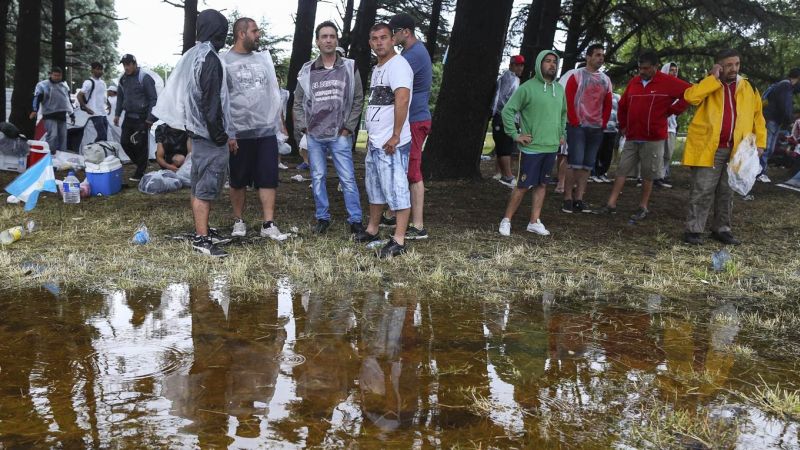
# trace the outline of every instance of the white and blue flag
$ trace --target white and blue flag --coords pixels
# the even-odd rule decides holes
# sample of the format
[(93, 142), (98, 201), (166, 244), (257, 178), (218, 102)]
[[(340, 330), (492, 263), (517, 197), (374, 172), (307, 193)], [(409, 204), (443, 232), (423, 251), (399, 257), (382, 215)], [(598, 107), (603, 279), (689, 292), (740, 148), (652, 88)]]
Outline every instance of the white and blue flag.
[(5, 188), (6, 191), (25, 203), (24, 211), (31, 211), (36, 205), (40, 192), (44, 191), (56, 193), (57, 191), (52, 163), (51, 155), (47, 154), (35, 164), (29, 168)]

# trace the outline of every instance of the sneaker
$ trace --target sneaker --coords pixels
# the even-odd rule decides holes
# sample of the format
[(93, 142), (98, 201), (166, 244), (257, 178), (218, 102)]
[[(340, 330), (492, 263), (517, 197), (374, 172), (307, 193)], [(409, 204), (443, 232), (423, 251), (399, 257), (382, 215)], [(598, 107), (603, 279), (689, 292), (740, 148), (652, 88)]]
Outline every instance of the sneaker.
[(653, 183), (655, 187), (664, 188), (672, 188), (673, 186), (665, 181), (664, 179), (657, 179), (653, 181)]
[(133, 182), (137, 182), (138, 183), (141, 179), (141, 177), (131, 176), (130, 178), (129, 176), (129, 181)]
[(361, 222), (357, 222), (355, 223), (351, 223), (350, 226), (350, 233), (354, 235), (356, 235), (363, 231), (365, 229), (362, 223)]
[(381, 218), (379, 226), (382, 227), (395, 227), (396, 225), (396, 218), (395, 216), (387, 217), (384, 213), (381, 217)]
[(193, 250), (206, 255), (217, 258), (223, 258), (228, 256), (227, 252), (221, 249), (215, 244), (214, 244), (209, 236), (195, 236), (192, 240), (192, 246)]
[(215, 228), (209, 227), (208, 230), (208, 236), (212, 239), (212, 243), (216, 245), (223, 245), (231, 242), (233, 238), (223, 236), (219, 231), (219, 230)]
[(690, 245), (702, 245), (703, 243), (703, 238), (701, 234), (697, 233), (685, 232), (684, 235), (684, 242)]
[(502, 178), (502, 174), (501, 173), (497, 173), (491, 178), (495, 180), (500, 180)]
[(613, 183), (613, 180), (612, 180), (605, 175), (603, 175), (599, 177), (602, 183)]
[(320, 219), (318, 219), (314, 231), (315, 234), (325, 234), (327, 231), (330, 225), (330, 220)]
[(283, 170), (287, 170), (289, 167), (281, 162), (279, 162), (278, 167), (279, 169)]
[(574, 204), (572, 200), (564, 200), (562, 203), (561, 211), (565, 213), (573, 213)]
[(373, 235), (369, 233), (366, 229), (363, 229), (353, 237), (353, 240), (358, 243), (368, 244), (372, 242), (380, 240), (379, 234), (377, 233)]
[(583, 213), (591, 213), (592, 211), (591, 207), (588, 204), (581, 200), (577, 200), (573, 202), (573, 210), (575, 211), (579, 211)]
[(592, 211), (593, 214), (602, 215), (615, 215), (617, 211), (616, 207), (612, 207), (608, 205), (606, 205), (598, 209)]
[(538, 234), (538, 235), (547, 236), (551, 234), (545, 227), (539, 219), (534, 223), (529, 223), (527, 226), (526, 231)]
[(288, 235), (281, 233), (277, 226), (271, 222), (267, 223), (265, 222), (262, 226), (260, 233), (260, 237), (268, 237), (274, 240), (278, 241), (282, 241), (288, 239)]
[(771, 179), (765, 174), (761, 174), (755, 179), (758, 181), (764, 183), (771, 183)]
[(511, 232), (511, 224), (510, 219), (505, 218), (501, 220), (499, 228), (499, 233), (503, 236), (510, 236)]
[(298, 170), (309, 170), (310, 166), (308, 163), (304, 162), (295, 167)]
[(733, 236), (731, 232), (725, 231), (723, 232), (712, 232), (710, 236), (711, 238), (716, 240), (724, 244), (729, 245), (738, 245), (742, 243)]
[(645, 208), (641, 207), (639, 207), (636, 212), (632, 215), (630, 217), (631, 220), (636, 221), (640, 221), (645, 219), (649, 213), (649, 210)]
[(379, 254), (378, 252), (378, 257), (382, 259), (398, 256), (404, 254), (406, 251), (406, 246), (398, 244), (392, 237), (383, 248), (381, 248)]
[(246, 225), (244, 221), (240, 218), (236, 218), (233, 225), (231, 236), (240, 237), (246, 236)]
[(500, 178), (499, 181), (502, 184), (510, 188), (514, 188), (516, 185), (516, 177), (511, 176), (513, 177), (507, 178)]
[(428, 238), (429, 236), (427, 232), (423, 227), (423, 229), (419, 229), (412, 225), (410, 225), (406, 232), (405, 238), (409, 240), (423, 240)]
[(595, 183), (602, 183), (602, 182), (599, 177), (595, 176), (590, 176), (587, 180), (588, 182)]

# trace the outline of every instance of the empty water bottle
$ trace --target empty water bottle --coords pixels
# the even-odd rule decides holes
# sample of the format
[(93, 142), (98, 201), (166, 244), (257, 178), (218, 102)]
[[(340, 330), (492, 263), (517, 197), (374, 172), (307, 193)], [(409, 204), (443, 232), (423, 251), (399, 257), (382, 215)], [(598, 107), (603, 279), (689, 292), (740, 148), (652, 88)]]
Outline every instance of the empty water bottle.
[(135, 233), (132, 241), (136, 244), (141, 245), (145, 245), (150, 241), (150, 237), (149, 232), (145, 224), (141, 224)]
[(727, 264), (731, 259), (731, 255), (725, 248), (712, 254), (712, 267), (714, 271), (719, 272), (725, 270)]
[(8, 245), (22, 239), (25, 235), (32, 234), (36, 227), (36, 223), (32, 220), (28, 220), (24, 225), (20, 226), (16, 226), (0, 232), (0, 244), (4, 245)]
[(63, 191), (63, 199), (64, 203), (75, 204), (80, 203), (80, 182), (75, 175), (73, 171), (69, 171), (67, 176), (64, 180), (62, 185)]

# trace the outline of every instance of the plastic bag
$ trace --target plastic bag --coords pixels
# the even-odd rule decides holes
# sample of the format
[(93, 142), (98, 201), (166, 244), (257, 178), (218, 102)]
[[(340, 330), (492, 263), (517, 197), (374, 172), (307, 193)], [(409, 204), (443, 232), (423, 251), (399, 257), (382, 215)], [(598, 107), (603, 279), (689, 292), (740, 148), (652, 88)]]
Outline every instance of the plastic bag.
[(82, 154), (87, 163), (92, 163), (99, 164), (107, 157), (112, 155), (118, 157), (123, 151), (122, 147), (119, 143), (108, 141), (99, 141), (101, 142), (92, 143), (85, 146), (82, 150)]
[(145, 224), (141, 224), (135, 233), (132, 239), (132, 242), (138, 245), (145, 245), (150, 241), (150, 237), (148, 229)]
[(184, 161), (183, 165), (181, 165), (176, 173), (176, 175), (181, 182), (184, 187), (191, 187), (191, 172), (192, 162), (191, 153), (189, 153)]
[(0, 153), (7, 155), (18, 156), (26, 156), (29, 151), (29, 146), (26, 140), (16, 137), (7, 137), (4, 133), (0, 133)]
[(145, 174), (139, 183), (138, 188), (142, 193), (149, 194), (161, 194), (176, 191), (182, 188), (182, 183), (176, 174), (168, 170), (159, 170), (161, 171), (152, 172)]
[(77, 170), (85, 168), (85, 160), (83, 156), (78, 154), (58, 150), (52, 157), (52, 166), (58, 170), (67, 170), (72, 169)]
[(749, 134), (741, 141), (728, 165), (728, 182), (732, 190), (741, 195), (747, 195), (752, 188), (758, 175), (761, 171), (760, 161), (756, 144), (756, 138), (755, 134)]

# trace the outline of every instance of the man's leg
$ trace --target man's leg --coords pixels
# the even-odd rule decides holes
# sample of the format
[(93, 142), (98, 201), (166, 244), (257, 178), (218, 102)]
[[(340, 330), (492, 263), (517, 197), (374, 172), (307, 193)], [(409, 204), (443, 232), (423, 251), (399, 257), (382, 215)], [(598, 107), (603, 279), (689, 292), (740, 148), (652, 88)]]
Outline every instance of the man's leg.
[(574, 127), (567, 124), (567, 138), (568, 144), (567, 167), (564, 188), (564, 203), (573, 201), (574, 193), (574, 187), (579, 177), (578, 171), (580, 170), (583, 164), (586, 147), (586, 137), (584, 131), (581, 127)]
[(384, 204), (374, 204), (370, 203), (369, 208), (370, 214), (367, 229), (368, 234), (376, 235), (379, 230), (380, 218), (386, 205)]
[(575, 200), (582, 200), (584, 196), (586, 190), (588, 179), (590, 175), (590, 170), (584, 169), (580, 169), (578, 170), (574, 170), (573, 173), (574, 180), (577, 185), (574, 196)]
[(254, 176), (253, 178), (255, 187), (259, 189), (259, 196), (261, 203), (263, 215), (263, 220), (265, 223), (274, 221), (274, 211), (276, 200), (276, 192), (278, 184), (279, 171), (278, 164), (278, 146), (276, 136), (269, 136), (253, 140), (255, 157)]
[(46, 142), (47, 142), (51, 152), (53, 154), (58, 150), (64, 150), (57, 147), (61, 144), (59, 143), (58, 130), (58, 124), (56, 120), (48, 119), (44, 119), (46, 134)]
[(68, 142), (67, 129), (67, 125), (66, 121), (58, 121), (58, 127), (57, 125), (59, 145), (59, 150), (68, 151)]
[(367, 146), (367, 154), (365, 158), (365, 187), (368, 197), (370, 215), (366, 232), (372, 235), (377, 235), (379, 231), (379, 227), (381, 219), (386, 202), (381, 185), (381, 178), (378, 165), (379, 165), (377, 153), (383, 151), (374, 147), (368, 141)]
[(532, 208), (530, 220), (530, 223), (536, 223), (540, 218), (541, 212), (546, 194), (546, 184), (540, 184), (533, 189)]
[(603, 131), (599, 128), (584, 128), (583, 130), (585, 137), (585, 144), (583, 157), (582, 170), (576, 171), (577, 175), (576, 181), (578, 185), (575, 200), (583, 200), (591, 170), (595, 165), (597, 159), (597, 155), (603, 140)]
[(703, 233), (710, 210), (714, 204), (715, 193), (719, 180), (720, 172), (713, 167), (693, 167), (691, 177), (692, 182), (690, 191), (686, 230), (689, 233)]
[(620, 154), (613, 186), (606, 205), (612, 208), (616, 208), (619, 195), (622, 191), (627, 177), (635, 171), (639, 166), (640, 161), (639, 156), (639, 144), (630, 141), (626, 141)]
[(138, 133), (137, 136), (137, 144), (138, 158), (136, 175), (137, 174), (140, 179), (145, 173), (147, 168), (149, 156), (149, 130), (147, 126), (144, 122), (141, 122), (137, 128)]
[(327, 167), (326, 152), (328, 148), (328, 143), (321, 142), (316, 140), (309, 135), (306, 136), (308, 147), (308, 157), (312, 182), (312, 189), (315, 205), (315, 219), (330, 220), (329, 201), (326, 184), (326, 177)]
[(567, 165), (567, 156), (559, 154), (557, 157), (557, 185), (555, 191), (558, 193), (563, 193), (565, 189), (566, 178), (568, 170)]
[(263, 222), (272, 222), (274, 219), (274, 210), (276, 202), (276, 188), (260, 188), (259, 191), (259, 196), (262, 208), (263, 214)]
[(96, 116), (91, 118), (96, 132), (96, 138), (94, 142), (107, 141), (108, 121), (106, 116)]
[(519, 207), (523, 198), (528, 190), (528, 188), (524, 187), (515, 187), (511, 193), (510, 197), (507, 204), (504, 215), (504, 219), (508, 219), (511, 220)]
[(640, 207), (646, 210), (648, 210), (649, 200), (653, 187), (653, 181), (659, 178), (663, 178), (663, 163), (664, 157), (665, 141), (649, 141), (639, 145), (639, 158), (643, 181), (642, 184), (642, 191), (640, 203)]
[(394, 210), (395, 215), (396, 219), (396, 224), (395, 233), (393, 237), (395, 241), (400, 245), (405, 245), (405, 237), (409, 222), (411, 212), (411, 208), (407, 208), (400, 210)]
[(767, 135), (767, 141), (765, 150), (761, 156), (760, 161), (762, 170), (760, 175), (766, 175), (767, 171), (769, 157), (772, 155), (777, 141), (778, 135), (780, 129), (779, 124), (773, 121), (766, 121)]
[(243, 219), (243, 213), (246, 202), (246, 188), (235, 188), (231, 186), (229, 192), (229, 196), (233, 212), (234, 219)]
[(191, 202), (196, 234), (200, 236), (208, 236), (208, 223), (210, 212), (210, 201), (201, 200), (193, 196), (191, 198)]
[(339, 178), (343, 193), (345, 205), (348, 215), (348, 222), (352, 224), (356, 223), (361, 224), (363, 219), (359, 191), (355, 178), (352, 148), (352, 136), (345, 137), (341, 135), (331, 146), (334, 166)]
[(512, 171), (511, 162), (511, 156), (507, 155), (497, 157), (499, 162), (500, 172), (503, 177), (509, 178), (514, 176)]
[(719, 233), (724, 232), (731, 232), (733, 201), (733, 193), (728, 181), (727, 165), (730, 157), (731, 149), (718, 149), (715, 155), (715, 169), (719, 174), (718, 182), (715, 189), (714, 208), (714, 213), (711, 226), (711, 230)]
[(252, 183), (252, 173), (255, 167), (255, 154), (251, 139), (240, 139), (237, 141), (239, 148), (235, 154), (231, 152), (228, 153), (229, 178), (229, 197), (233, 212), (234, 219), (243, 219), (244, 210), (246, 203), (246, 187)]
[(424, 230), (424, 196), (425, 194), (423, 178), (421, 170), (422, 154), (426, 138), (430, 131), (430, 121), (412, 122), (411, 127), (412, 138), (408, 164), (408, 180), (411, 197), (411, 217), (413, 225), (419, 230)]
[(398, 244), (404, 245), (406, 233), (410, 216), (411, 198), (408, 180), (408, 168), (411, 142), (402, 146), (398, 146), (393, 154), (381, 157), (378, 163), (381, 189), (390, 209), (395, 213), (396, 223), (394, 238)]
[(662, 179), (667, 179), (670, 175), (672, 159), (676, 142), (676, 133), (669, 132), (667, 138), (664, 143), (664, 153), (663, 162)]

